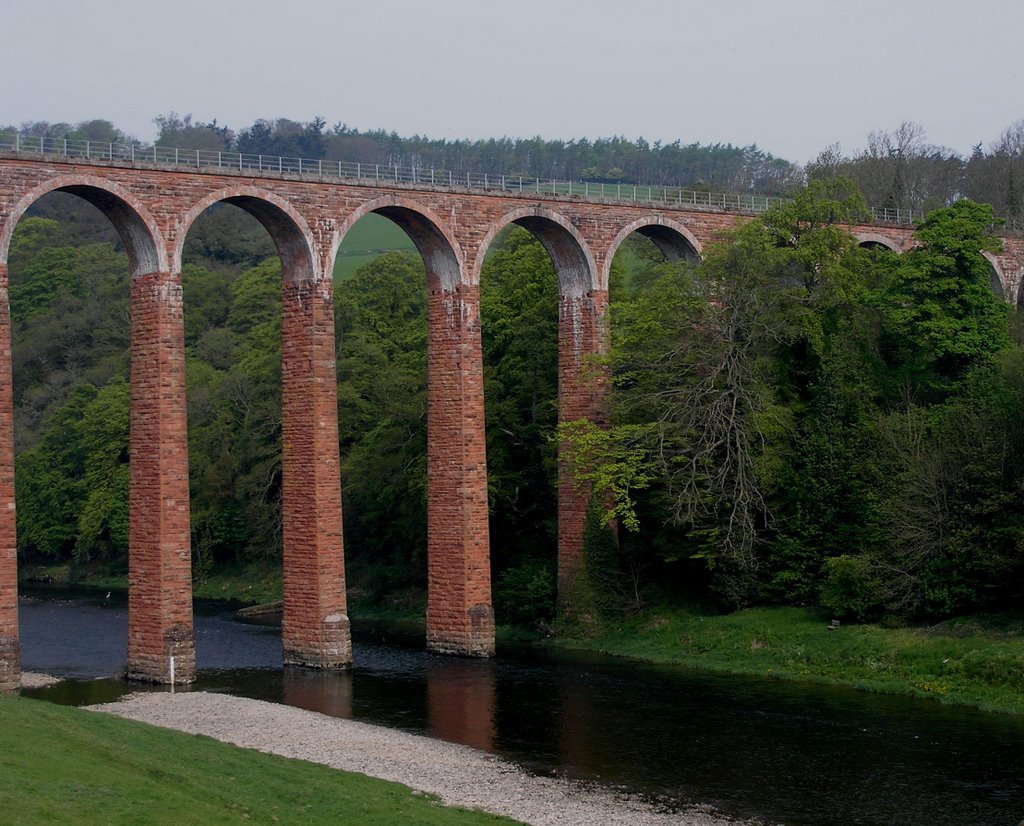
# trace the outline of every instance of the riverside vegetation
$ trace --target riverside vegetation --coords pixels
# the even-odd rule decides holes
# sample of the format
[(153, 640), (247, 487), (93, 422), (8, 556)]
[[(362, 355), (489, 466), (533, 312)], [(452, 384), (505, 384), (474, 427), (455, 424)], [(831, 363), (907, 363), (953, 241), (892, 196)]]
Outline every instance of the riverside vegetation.
[[(1019, 609), (1024, 591), (1024, 427), (1024, 353), (1016, 311), (993, 293), (985, 252), (997, 247), (992, 206), (948, 199), (932, 184), (920, 138), (902, 134), (900, 151), (845, 158), (834, 152), (808, 167), (809, 187), (775, 181), (793, 199), (731, 233), (698, 266), (665, 263), (649, 243), (634, 235), (616, 258), (611, 283), (613, 428), (600, 432), (580, 422), (556, 429), (557, 283), (549, 257), (527, 232), (515, 228), (497, 239), (480, 278), (495, 609), (499, 620), (619, 654), (753, 673), (846, 682), (1020, 712), (1024, 662)], [(19, 554), (24, 572), (79, 577), (85, 570), (123, 578), (127, 551), (128, 269), (122, 246), (103, 217), (72, 196), (53, 194), (40, 201), (16, 228), (10, 255), (16, 426)], [(197, 594), (267, 601), (278, 595), (280, 546), (280, 272), (270, 237), (244, 213), (225, 204), (207, 211), (188, 235), (184, 271), (193, 546)], [(346, 546), (354, 609), (420, 612), (425, 580), (426, 290), (423, 266), (399, 230), (372, 215), (347, 238), (336, 271), (335, 307)], [(615, 513), (593, 507), (587, 534), (589, 580), (575, 616), (554, 620), (555, 475), (557, 439), (569, 442), (581, 477)], [(168, 118), (161, 139), (197, 142), (219, 139), (245, 151), (282, 152), (289, 138), (303, 156), (351, 143), (353, 133), (277, 121), (231, 135), (221, 127)], [(937, 206), (918, 229), (919, 247), (902, 255), (859, 247), (843, 226), (866, 216), (862, 188), (875, 198), (886, 174), (893, 203)], [(1015, 216), (1024, 127), (1019, 124), (991, 148), (957, 164), (963, 191), (989, 186), (1003, 215)], [(634, 149), (648, 161), (671, 156), (666, 148)], [(978, 184), (962, 183), (973, 167)]]

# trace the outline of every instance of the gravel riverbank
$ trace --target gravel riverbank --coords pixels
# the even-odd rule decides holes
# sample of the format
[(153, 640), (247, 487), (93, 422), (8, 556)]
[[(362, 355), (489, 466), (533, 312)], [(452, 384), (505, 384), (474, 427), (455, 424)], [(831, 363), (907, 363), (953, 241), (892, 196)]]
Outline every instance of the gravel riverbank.
[(130, 695), (117, 702), (87, 708), (189, 733), (204, 735), (242, 747), (308, 761), (393, 781), (439, 797), (448, 804), (480, 809), (539, 826), (613, 824), (633, 826), (707, 826), (732, 821), (701, 806), (675, 813), (664, 813), (636, 798), (565, 780), (534, 776), (491, 754), (452, 743), (282, 705), (221, 694), (188, 692), (180, 693), (143, 693)]
[(60, 678), (48, 674), (35, 672), (23, 672), (21, 676), (21, 684), (23, 688), (39, 688), (48, 686), (62, 681)]

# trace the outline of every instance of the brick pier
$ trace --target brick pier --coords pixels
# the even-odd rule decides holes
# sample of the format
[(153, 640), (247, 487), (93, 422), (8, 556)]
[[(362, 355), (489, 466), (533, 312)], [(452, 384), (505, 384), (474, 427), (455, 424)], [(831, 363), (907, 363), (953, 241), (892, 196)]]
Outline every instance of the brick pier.
[(346, 667), (352, 663), (350, 627), (347, 612), (343, 554), (332, 286), (328, 278), (292, 283), (286, 274), (283, 298), (282, 353), (282, 437), (283, 453), (284, 607), (282, 633), (284, 663), (326, 669)]
[(19, 687), (21, 675), (18, 623), (17, 566), (16, 555), (13, 422), (13, 407), (11, 373), (11, 336), (8, 294), (8, 266), (4, 262), (0, 266), (0, 691), (10, 691)]
[(180, 274), (154, 272), (132, 277), (131, 303), (131, 370), (129, 540), (129, 628), (127, 674), (130, 679), (160, 683), (187, 683), (195, 680), (195, 653), (192, 614), (187, 425), (186, 417), (183, 300)]
[(494, 621), (491, 601), (483, 382), (478, 286), (463, 286), (451, 291), (438, 286), (430, 290), (428, 309), (428, 573), (427, 648), (434, 652), (488, 657), (494, 653)]

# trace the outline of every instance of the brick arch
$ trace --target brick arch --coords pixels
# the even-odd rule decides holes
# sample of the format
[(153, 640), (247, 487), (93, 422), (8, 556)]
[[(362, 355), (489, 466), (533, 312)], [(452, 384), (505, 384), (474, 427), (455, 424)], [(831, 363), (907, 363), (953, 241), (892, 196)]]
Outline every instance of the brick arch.
[(430, 286), (439, 285), (444, 291), (453, 292), (462, 281), (464, 256), (459, 245), (445, 222), (430, 209), (412, 199), (397, 195), (389, 195), (363, 204), (347, 216), (332, 238), (327, 260), (323, 263), (325, 271), (330, 273), (344, 237), (354, 224), (370, 213), (380, 214), (397, 224), (410, 237), (424, 261)]
[(902, 249), (898, 242), (886, 236), (872, 232), (859, 232), (854, 234), (860, 246), (881, 246), (894, 252), (901, 253)]
[(179, 219), (174, 231), (171, 264), (175, 272), (180, 271), (184, 244), (188, 233), (197, 218), (212, 205), (225, 202), (243, 209), (259, 221), (270, 234), (282, 263), (283, 278), (290, 283), (320, 281), (324, 271), (318, 269), (313, 235), (305, 219), (288, 201), (272, 192), (251, 186), (231, 186), (211, 193), (195, 204)]
[(607, 288), (611, 265), (615, 253), (623, 241), (634, 232), (638, 232), (653, 242), (669, 262), (684, 260), (697, 264), (702, 257), (702, 244), (687, 227), (678, 222), (658, 214), (637, 219), (621, 229), (610, 244), (600, 274), (602, 288)]
[(1007, 300), (1009, 296), (1005, 286), (1006, 280), (1002, 269), (996, 256), (988, 252), (982, 252), (983, 257), (987, 260), (991, 268), (990, 277), (990, 283), (994, 294), (1002, 299)]
[(7, 262), (10, 242), (17, 224), (27, 209), (41, 197), (55, 191), (67, 192), (82, 198), (100, 210), (112, 223), (125, 245), (133, 275), (169, 270), (165, 245), (156, 221), (147, 208), (127, 189), (113, 182), (97, 176), (77, 175), (59, 175), (38, 185), (17, 201), (0, 232), (0, 265)]
[(598, 269), (589, 246), (574, 224), (562, 215), (538, 204), (514, 210), (503, 215), (491, 226), (478, 247), (473, 267), (469, 275), (470, 283), (478, 284), (485, 256), (498, 233), (510, 224), (514, 223), (530, 231), (544, 247), (554, 264), (561, 294), (567, 297), (579, 297), (601, 287), (598, 282)]

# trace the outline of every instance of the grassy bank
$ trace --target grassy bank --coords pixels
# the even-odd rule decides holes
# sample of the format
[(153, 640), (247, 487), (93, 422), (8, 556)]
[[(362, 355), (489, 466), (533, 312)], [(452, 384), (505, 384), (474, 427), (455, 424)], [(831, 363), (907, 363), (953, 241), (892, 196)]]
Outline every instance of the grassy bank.
[(514, 822), (478, 812), (446, 807), (403, 786), (314, 764), (245, 750), (202, 737), (195, 737), (113, 717), (21, 698), (0, 696), (0, 812), (4, 823), (141, 823), (164, 824), (258, 823), (459, 824), (495, 824)]
[[(194, 598), (237, 602), (243, 605), (253, 605), (277, 601), (282, 598), (282, 577), (280, 564), (252, 564), (225, 566), (193, 582), (193, 594)], [(128, 583), (127, 570), (122, 566), (100, 563), (79, 565), (65, 563), (46, 565), (26, 565), (19, 572), (20, 584), (27, 586), (52, 586), (79, 589), (105, 590), (127, 593)]]
[(255, 564), (241, 565), (219, 568), (214, 572), (198, 581), (193, 582), (193, 597), (200, 599), (230, 600), (247, 605), (255, 605), (279, 601), (283, 598), (281, 563), (263, 565)]
[(677, 608), (648, 611), (589, 637), (564, 637), (551, 642), (557, 647), (595, 651), (655, 663), (676, 664), (712, 671), (853, 686), (868, 691), (912, 695), (999, 712), (1024, 714), (1024, 618), (990, 617), (951, 621), (928, 628), (890, 629), (872, 625), (843, 625), (830, 631), (828, 620), (812, 610), (797, 608), (758, 608), (721, 616), (709, 616)]

